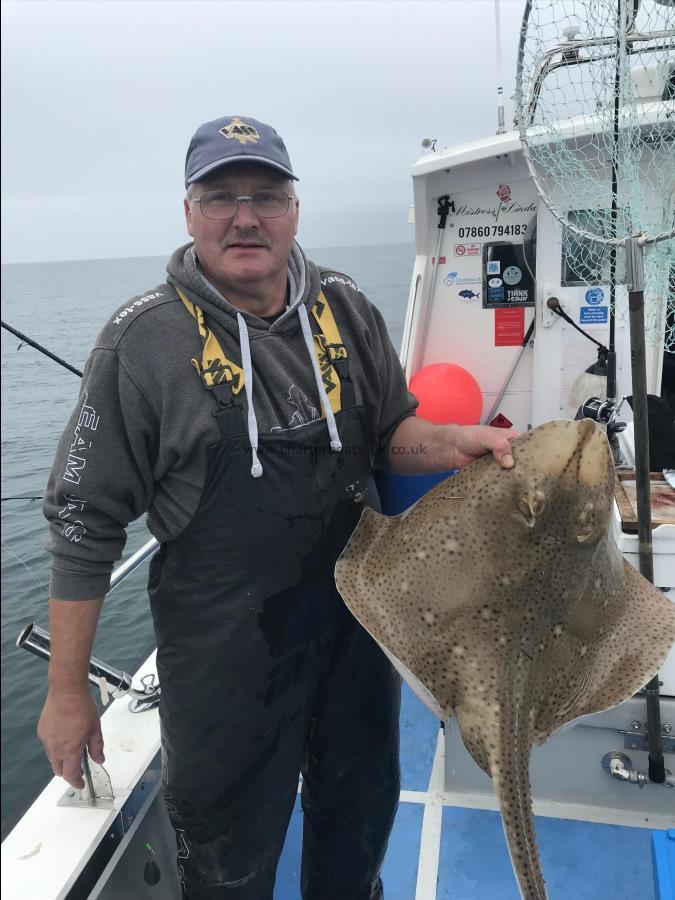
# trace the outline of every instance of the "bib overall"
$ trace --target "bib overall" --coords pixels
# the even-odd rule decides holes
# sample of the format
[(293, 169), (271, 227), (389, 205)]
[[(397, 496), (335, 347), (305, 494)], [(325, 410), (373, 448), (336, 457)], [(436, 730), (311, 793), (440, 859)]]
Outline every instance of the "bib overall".
[(259, 436), (258, 450), (265, 476), (252, 479), (245, 407), (229, 382), (214, 391), (221, 439), (209, 449), (208, 473), (199, 508), (183, 535), (163, 545), (151, 564), (149, 590), (157, 643), (157, 667), (162, 690), (160, 709), (165, 799), (177, 840), (179, 873), (187, 900), (271, 900), (278, 861), (301, 777), (304, 823), (301, 889), (304, 900), (375, 900), (382, 897), (380, 870), (398, 802), (400, 779), (398, 755), (399, 678), (378, 646), (352, 616), (335, 590), (333, 568), (361, 514), (371, 470), (362, 409), (356, 406), (346, 364), (339, 366), (343, 402), (335, 416), (343, 451), (331, 452), (324, 419), (293, 429)]

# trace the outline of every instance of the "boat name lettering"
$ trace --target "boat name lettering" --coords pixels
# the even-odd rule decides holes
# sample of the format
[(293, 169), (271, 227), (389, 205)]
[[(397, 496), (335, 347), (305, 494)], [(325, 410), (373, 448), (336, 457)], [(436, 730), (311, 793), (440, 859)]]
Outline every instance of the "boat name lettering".
[(163, 296), (162, 292), (155, 292), (142, 297), (134, 302), (129, 306), (119, 312), (113, 321), (116, 324), (120, 324), (127, 315), (134, 312), (139, 307), (150, 301)]
[(337, 275), (330, 275), (326, 277), (321, 279), (321, 284), (324, 286), (336, 282), (346, 285), (358, 292), (359, 288), (351, 279), (342, 277)]
[(499, 215), (511, 213), (523, 213), (536, 211), (536, 204), (532, 202), (525, 206), (514, 201), (510, 202), (504, 203), (497, 207), (487, 207), (463, 205), (458, 208), (456, 215), (461, 216), (470, 216), (489, 215), (495, 218)]

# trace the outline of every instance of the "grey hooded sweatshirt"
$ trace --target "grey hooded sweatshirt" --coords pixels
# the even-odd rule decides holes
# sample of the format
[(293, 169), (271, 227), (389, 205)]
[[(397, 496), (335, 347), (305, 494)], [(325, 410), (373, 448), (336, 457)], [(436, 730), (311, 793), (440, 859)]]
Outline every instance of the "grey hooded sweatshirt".
[[(192, 243), (174, 252), (167, 266), (168, 281), (136, 297), (115, 312), (99, 336), (86, 365), (78, 404), (61, 438), (49, 481), (43, 509), (51, 527), (47, 547), (52, 554), (51, 597), (74, 600), (101, 597), (108, 590), (113, 563), (121, 557), (126, 538), (125, 527), (147, 511), (149, 531), (162, 543), (177, 538), (189, 524), (198, 506), (207, 475), (207, 447), (221, 440), (214, 414), (216, 406), (190, 359), (201, 358), (203, 343), (195, 320), (176, 293), (175, 285), (200, 308), (227, 357), (244, 369), (249, 436), (252, 447), (252, 477), (262, 477), (255, 453), (256, 435), (297, 428), (322, 417), (326, 406), (307, 331), (309, 324), (307, 315), (322, 289), (349, 354), (349, 366), (358, 404), (365, 406), (371, 461), (376, 466), (399, 422), (416, 411), (416, 400), (408, 391), (398, 357), (388, 337), (382, 316), (348, 276), (315, 266), (295, 244), (289, 262), (289, 306), (273, 323), (234, 308), (206, 279), (197, 262)], [(328, 414), (326, 444), (336, 443), (335, 425)]]

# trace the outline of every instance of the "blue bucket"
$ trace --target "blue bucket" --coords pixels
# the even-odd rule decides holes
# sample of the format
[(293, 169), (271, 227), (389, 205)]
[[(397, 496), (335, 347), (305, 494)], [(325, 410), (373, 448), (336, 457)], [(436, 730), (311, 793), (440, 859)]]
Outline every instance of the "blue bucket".
[(385, 470), (378, 470), (375, 474), (375, 479), (380, 496), (383, 513), (391, 516), (399, 514), (412, 505), (438, 483), (446, 478), (455, 474), (460, 470), (454, 469), (439, 473), (420, 475), (401, 475)]

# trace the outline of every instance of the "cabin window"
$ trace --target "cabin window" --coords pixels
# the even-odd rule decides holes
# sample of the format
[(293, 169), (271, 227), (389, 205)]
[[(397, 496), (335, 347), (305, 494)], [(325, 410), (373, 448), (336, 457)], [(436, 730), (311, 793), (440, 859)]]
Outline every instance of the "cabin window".
[[(596, 285), (610, 283), (610, 246), (589, 240), (568, 229), (563, 229), (562, 242), (562, 261), (561, 286)], [(606, 238), (610, 232), (610, 210), (569, 210), (568, 221), (579, 228)]]

